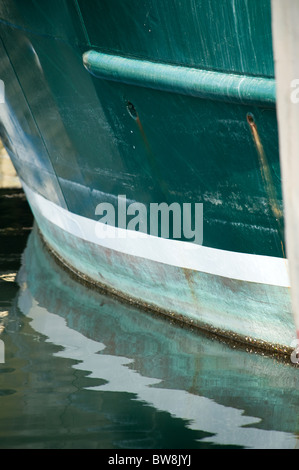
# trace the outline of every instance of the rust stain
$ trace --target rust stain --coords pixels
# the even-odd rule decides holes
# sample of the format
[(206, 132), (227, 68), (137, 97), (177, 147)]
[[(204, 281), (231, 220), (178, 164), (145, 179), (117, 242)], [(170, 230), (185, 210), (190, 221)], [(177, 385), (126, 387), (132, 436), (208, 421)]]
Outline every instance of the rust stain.
[(140, 120), (139, 116), (137, 113), (136, 122), (137, 124), (141, 135), (147, 151), (152, 155), (152, 152), (146, 135), (142, 124)]
[(260, 169), (268, 197), (268, 200), (271, 211), (276, 221), (278, 230), (281, 240), (281, 247), (284, 259), (285, 258), (285, 254), (283, 242), (283, 230), (281, 222), (283, 215), (281, 210), (278, 205), (278, 199), (274, 183), (272, 178), (271, 171), (261, 140), (256, 124), (252, 115), (248, 113), (247, 117), (247, 121), (250, 127), (255, 145), (258, 153)]
[(161, 199), (166, 202), (168, 201), (168, 197), (169, 191), (166, 183), (162, 176), (155, 157), (150, 145), (149, 141), (139, 116), (138, 112), (135, 107), (131, 102), (127, 102), (127, 108), (129, 113), (134, 120), (135, 120), (145, 148), (148, 161), (154, 177), (159, 186), (159, 189), (161, 193)]
[(198, 303), (197, 297), (195, 292), (194, 290), (192, 272), (191, 270), (183, 267), (182, 270), (187, 281), (192, 298), (194, 305), (197, 305)]
[(139, 116), (137, 112), (136, 122), (145, 146), (146, 152), (148, 156), (148, 160), (155, 176), (156, 176), (157, 180), (159, 184), (159, 189), (161, 190), (162, 196), (165, 202), (168, 200), (168, 188), (165, 181), (162, 176), (159, 169), (155, 158), (151, 148), (145, 132)]

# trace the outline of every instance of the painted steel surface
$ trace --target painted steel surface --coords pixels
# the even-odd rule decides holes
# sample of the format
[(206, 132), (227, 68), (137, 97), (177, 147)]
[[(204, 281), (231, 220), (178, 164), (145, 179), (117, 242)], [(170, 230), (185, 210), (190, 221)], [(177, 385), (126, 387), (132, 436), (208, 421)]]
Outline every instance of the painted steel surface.
[[(246, 2), (247, 11), (236, 1), (222, 2), (210, 1), (204, 9), (202, 2), (189, 2), (181, 15), (182, 2), (137, 2), (87, 2), (66, 2), (52, 3), (51, 7), (33, 2), (16, 2), (2, 2), (0, 9), (2, 49), (0, 74), (6, 85), (6, 103), (1, 107), (2, 135), (8, 146), (15, 165), (25, 182), (42, 195), (75, 213), (95, 219), (95, 207), (102, 201), (113, 201), (117, 194), (126, 194), (128, 200), (142, 202), (204, 202), (204, 245), (227, 250), (283, 257), (283, 217), (275, 218), (271, 208), (272, 195), (264, 179), (264, 171), (270, 172), (279, 208), (282, 214), (282, 206), (276, 113), (274, 109), (262, 106), (220, 102), (92, 78), (82, 65), (82, 55), (91, 48), (135, 58), (189, 66), (225, 73), (248, 74), (248, 80), (273, 79), (271, 34), (269, 20), (270, 6), (268, 1)], [(248, 114), (253, 115), (267, 160), (261, 163), (247, 118)], [(157, 26), (150, 33), (143, 26), (137, 29), (137, 19), (142, 16)], [(128, 102), (133, 104), (138, 113), (142, 131), (127, 111)], [(246, 34), (239, 35), (241, 25), (252, 25)], [(166, 14), (170, 22), (167, 29), (163, 29)], [(123, 22), (128, 24), (126, 32), (119, 28)], [(212, 58), (217, 40), (219, 53)], [(136, 38), (136, 49), (132, 48), (132, 37)], [(214, 14), (213, 29), (209, 17)], [(263, 61), (257, 59), (263, 51)], [(167, 47), (170, 36), (172, 45)], [(181, 59), (184, 50), (185, 62)]]

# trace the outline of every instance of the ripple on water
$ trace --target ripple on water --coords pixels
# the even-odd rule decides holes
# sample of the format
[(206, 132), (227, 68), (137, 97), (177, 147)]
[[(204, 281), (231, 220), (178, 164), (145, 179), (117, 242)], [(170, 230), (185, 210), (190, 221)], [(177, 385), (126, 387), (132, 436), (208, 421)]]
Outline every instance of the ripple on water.
[(1, 366), (0, 370), (0, 374), (5, 373), (11, 373), (15, 371), (15, 369), (13, 368), (6, 367), (2, 368)]
[(5, 396), (11, 395), (16, 393), (16, 390), (12, 389), (0, 389), (0, 397)]

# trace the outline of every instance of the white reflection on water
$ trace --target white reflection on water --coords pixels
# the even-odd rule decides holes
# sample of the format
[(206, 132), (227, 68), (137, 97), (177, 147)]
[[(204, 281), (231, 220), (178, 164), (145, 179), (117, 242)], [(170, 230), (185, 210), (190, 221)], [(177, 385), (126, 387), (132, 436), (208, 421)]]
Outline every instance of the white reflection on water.
[(174, 417), (180, 418), (188, 421), (187, 426), (193, 430), (199, 430), (213, 434), (212, 436), (201, 439), (201, 442), (208, 442), (216, 444), (242, 446), (249, 448), (264, 448), (273, 449), (278, 448), (291, 449), (296, 447), (297, 439), (295, 435), (284, 432), (259, 429), (253, 426), (260, 422), (260, 418), (243, 415), (244, 411), (219, 404), (215, 401), (203, 396), (192, 394), (184, 390), (167, 389), (158, 387), (161, 380), (144, 376), (132, 368), (133, 360), (128, 358), (104, 354), (105, 344), (92, 340), (75, 330), (68, 327), (65, 319), (40, 307), (27, 288), (24, 278), (19, 299), (19, 306), (22, 312), (31, 319), (31, 326), (38, 332), (48, 337), (47, 342), (64, 347), (63, 351), (57, 352), (55, 356), (81, 361), (74, 368), (92, 372), (88, 377), (103, 379), (107, 382), (103, 385), (86, 388), (100, 391), (123, 392), (134, 393), (139, 400), (153, 406), (158, 410), (168, 412)]

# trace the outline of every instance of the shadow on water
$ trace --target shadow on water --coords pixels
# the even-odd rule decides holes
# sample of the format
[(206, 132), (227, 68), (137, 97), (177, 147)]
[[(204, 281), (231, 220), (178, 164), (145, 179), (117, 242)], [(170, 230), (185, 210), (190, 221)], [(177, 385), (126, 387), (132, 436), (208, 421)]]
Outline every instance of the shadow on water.
[[(4, 278), (0, 280), (1, 338), (5, 345), (5, 363), (0, 364), (0, 448), (25, 448), (185, 449), (233, 447), (252, 448), (298, 448), (298, 408), (299, 388), (298, 369), (271, 358), (234, 349), (227, 345), (125, 304), (80, 284), (58, 265), (46, 249), (35, 227), (29, 237), (16, 278), (6, 265)], [(5, 248), (7, 256), (20, 250), (12, 244)], [(16, 269), (16, 257), (11, 266), (11, 270)]]

